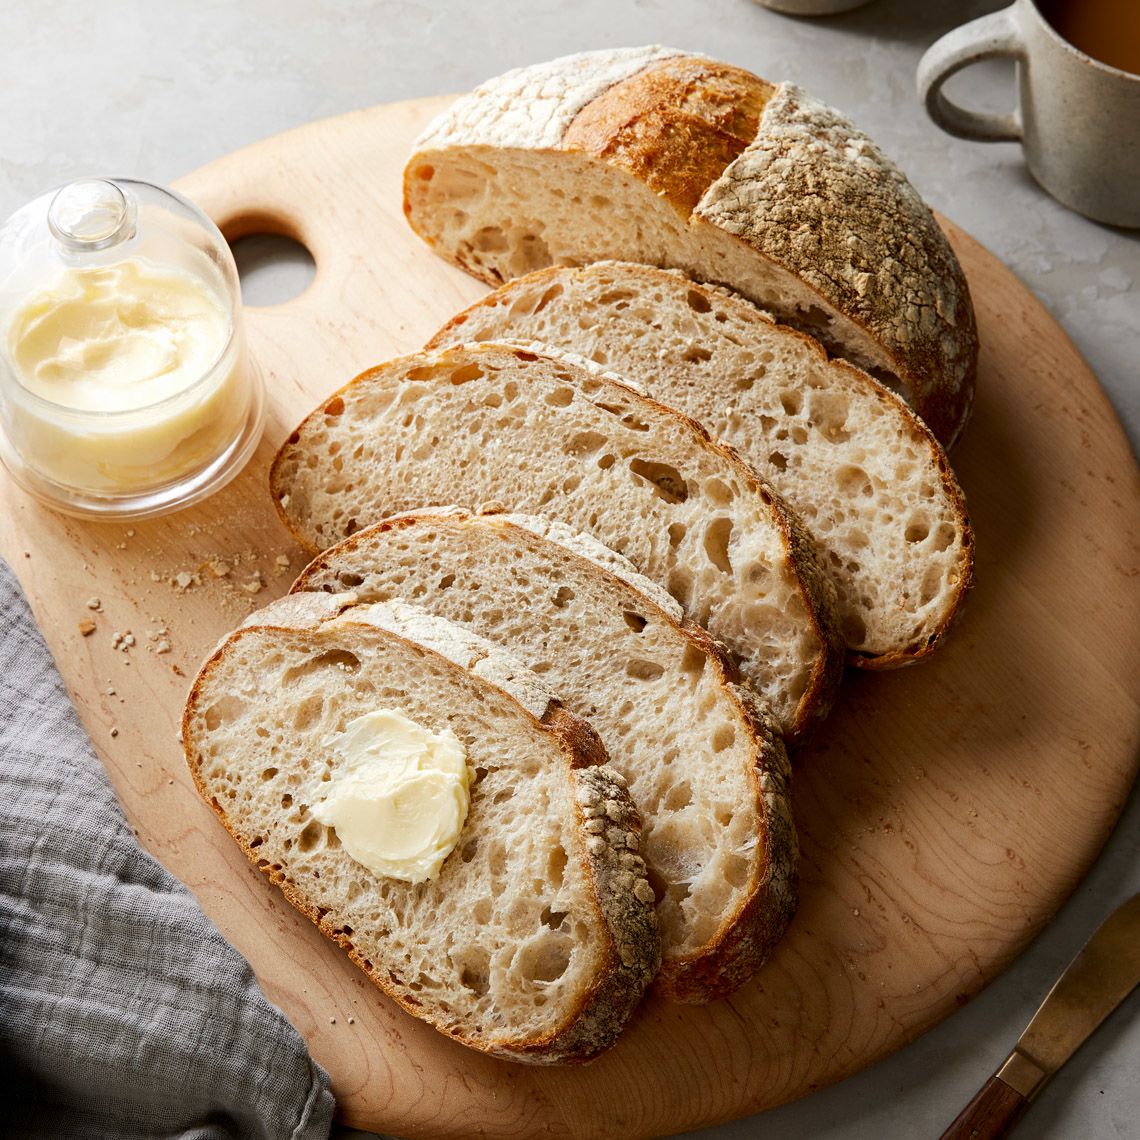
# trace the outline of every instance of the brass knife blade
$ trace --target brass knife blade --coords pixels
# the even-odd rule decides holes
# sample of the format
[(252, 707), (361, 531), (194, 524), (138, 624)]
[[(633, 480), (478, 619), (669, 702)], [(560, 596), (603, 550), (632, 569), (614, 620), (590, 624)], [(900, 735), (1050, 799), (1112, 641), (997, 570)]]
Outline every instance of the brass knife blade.
[(1140, 982), (1140, 893), (1119, 906), (1101, 925), (1053, 986), (996, 1076), (1026, 1098), (1030, 1100)]

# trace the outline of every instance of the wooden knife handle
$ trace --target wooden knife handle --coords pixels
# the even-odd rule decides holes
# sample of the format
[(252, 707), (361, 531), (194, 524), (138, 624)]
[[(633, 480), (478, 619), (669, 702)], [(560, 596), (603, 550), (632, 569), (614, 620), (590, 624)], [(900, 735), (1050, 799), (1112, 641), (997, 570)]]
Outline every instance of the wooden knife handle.
[(995, 1074), (986, 1083), (943, 1134), (939, 1140), (995, 1140), (1008, 1134), (1028, 1106), (1029, 1101)]

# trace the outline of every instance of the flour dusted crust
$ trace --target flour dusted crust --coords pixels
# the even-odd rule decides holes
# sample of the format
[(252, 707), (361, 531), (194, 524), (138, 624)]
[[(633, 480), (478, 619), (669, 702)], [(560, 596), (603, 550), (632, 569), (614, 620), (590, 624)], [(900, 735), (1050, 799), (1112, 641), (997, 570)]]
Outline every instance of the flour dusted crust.
[(694, 210), (697, 217), (741, 239), (749, 247), (790, 271), (859, 323), (891, 354), (934, 435), (952, 441), (967, 417), (974, 387), (977, 343), (973, 312), (965, 279), (944, 235), (912, 185), (871, 139), (838, 112), (785, 82), (767, 103), (758, 137), (708, 188)]
[(573, 265), (612, 257), (686, 270), (701, 279), (726, 284), (897, 388), (947, 447), (957, 439), (969, 413), (976, 375), (977, 332), (965, 278), (936, 221), (906, 179), (851, 122), (789, 84), (774, 85), (737, 68), (685, 53), (653, 48), (639, 54), (596, 52), (522, 69), (463, 98), (426, 133), (405, 170), (405, 211), (411, 223), (436, 252), (493, 285), (550, 264)]
[[(269, 656), (286, 652), (288, 642), (309, 639), (313, 651), (367, 653), (379, 638), (403, 642), (432, 657), (438, 650), (415, 639), (419, 632), (460, 659), (494, 660), (494, 673), (509, 686), (502, 689), (486, 677), (478, 682), (514, 701), (510, 688), (529, 697), (546, 689), (537, 677), (518, 681), (528, 671), (503, 650), (483, 642), (489, 651), (480, 656), (479, 640), (461, 629), (449, 634), (440, 618), (420, 622), (412, 606), (374, 606), (354, 621), (352, 595), (294, 594), (254, 614), (206, 660), (192, 685), (183, 714), (182, 735), (188, 763), (199, 791), (250, 860), (382, 990), (410, 1012), (461, 1043), (506, 1059), (539, 1063), (585, 1062), (613, 1044), (661, 961), (651, 891), (639, 852), (640, 819), (622, 778), (608, 768), (604, 747), (588, 724), (549, 698), (539, 717), (521, 705), (515, 706), (537, 733), (553, 737), (566, 760), (590, 897), (585, 904), (596, 913), (602, 944), (591, 982), (566, 1003), (565, 1013), (549, 1031), (527, 1035), (501, 1024), (472, 1034), (464, 1031), (462, 1017), (443, 1022), (381, 957), (383, 939), (366, 953), (360, 945), (366, 932), (348, 925), (341, 901), (308, 888), (286, 858), (271, 863), (259, 834), (266, 821), (249, 817), (250, 808), (232, 801), (223, 806), (206, 747), (212, 728), (209, 701), (226, 700), (232, 686), (223, 680), (220, 692), (210, 692), (251, 640), (264, 642)], [(439, 655), (449, 668), (468, 673), (449, 656)], [(420, 888), (400, 883), (399, 889), (411, 894)]]
[(660, 46), (634, 48), (573, 54), (541, 64), (514, 69), (484, 83), (459, 100), (429, 124), (414, 146), (418, 149), (440, 148), (454, 145), (517, 146), (532, 148), (558, 148), (569, 125), (583, 107), (613, 86), (656, 61), (682, 54)]

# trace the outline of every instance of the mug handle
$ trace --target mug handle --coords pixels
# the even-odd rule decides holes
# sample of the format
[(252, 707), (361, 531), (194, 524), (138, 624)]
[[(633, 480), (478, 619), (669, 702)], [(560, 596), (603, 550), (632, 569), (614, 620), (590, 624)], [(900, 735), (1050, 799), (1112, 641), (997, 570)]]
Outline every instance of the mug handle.
[(1000, 115), (977, 112), (963, 108), (948, 99), (942, 89), (944, 83), (957, 72), (974, 63), (988, 58), (1011, 58), (1021, 61), (1026, 60), (1026, 48), (1014, 5), (974, 20), (944, 35), (927, 50), (919, 64), (917, 74), (918, 94), (930, 118), (942, 129), (954, 136), (979, 141), (1019, 141), (1022, 137), (1022, 123), (1019, 109)]

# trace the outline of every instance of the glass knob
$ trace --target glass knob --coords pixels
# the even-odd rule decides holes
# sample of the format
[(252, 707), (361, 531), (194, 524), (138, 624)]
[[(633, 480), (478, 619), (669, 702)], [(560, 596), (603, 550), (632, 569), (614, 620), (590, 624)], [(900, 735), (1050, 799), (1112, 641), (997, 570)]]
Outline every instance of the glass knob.
[(109, 248), (131, 237), (135, 233), (136, 209), (133, 198), (114, 182), (100, 179), (84, 179), (65, 185), (54, 196), (48, 210), (48, 226), (55, 239), (67, 249), (74, 252), (98, 251)]

